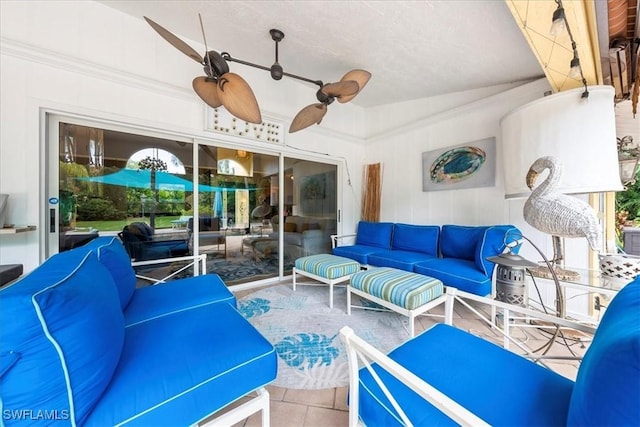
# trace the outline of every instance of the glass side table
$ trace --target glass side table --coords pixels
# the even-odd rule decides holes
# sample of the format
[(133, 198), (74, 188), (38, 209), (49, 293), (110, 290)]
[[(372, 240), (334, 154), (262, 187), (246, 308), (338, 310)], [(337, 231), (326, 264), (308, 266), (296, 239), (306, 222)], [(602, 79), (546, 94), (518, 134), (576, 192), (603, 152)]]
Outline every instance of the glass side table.
[[(564, 310), (567, 318), (590, 323), (597, 325), (605, 311), (608, 303), (629, 281), (602, 276), (599, 270), (594, 270), (570, 268), (565, 268), (578, 274), (569, 280), (559, 276), (559, 283), (563, 294)], [(550, 310), (554, 310), (555, 304), (555, 286), (552, 280), (543, 275), (538, 278), (534, 269), (532, 277), (528, 275), (527, 282), (528, 305), (542, 309), (543, 305)], [(534, 288), (537, 283), (538, 289)]]

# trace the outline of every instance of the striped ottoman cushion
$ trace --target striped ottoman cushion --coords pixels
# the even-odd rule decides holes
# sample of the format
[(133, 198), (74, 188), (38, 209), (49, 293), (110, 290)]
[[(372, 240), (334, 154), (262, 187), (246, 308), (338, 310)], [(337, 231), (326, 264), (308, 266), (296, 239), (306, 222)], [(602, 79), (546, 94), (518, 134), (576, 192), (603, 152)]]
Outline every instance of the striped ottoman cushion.
[(413, 310), (438, 297), (443, 294), (443, 283), (439, 280), (428, 276), (387, 267), (381, 267), (359, 272), (353, 275), (350, 280), (350, 286), (398, 306), (402, 307), (408, 310)]
[(354, 260), (329, 254), (318, 254), (296, 259), (295, 264), (295, 268), (327, 279), (334, 279), (350, 275), (360, 270), (360, 264)]

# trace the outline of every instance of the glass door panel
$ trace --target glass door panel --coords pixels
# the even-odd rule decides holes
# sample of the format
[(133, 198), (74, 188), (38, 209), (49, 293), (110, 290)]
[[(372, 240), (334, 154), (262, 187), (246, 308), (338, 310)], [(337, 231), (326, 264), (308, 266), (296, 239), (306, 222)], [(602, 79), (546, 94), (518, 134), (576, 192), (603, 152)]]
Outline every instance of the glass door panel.
[(275, 223), (274, 228), (283, 232), (284, 271), (286, 275), (290, 273), (296, 258), (306, 256), (323, 253), (331, 253), (331, 245), (330, 234), (336, 234), (337, 226), (337, 165), (323, 163), (307, 160), (284, 158), (284, 166), (282, 200), (281, 208), (283, 213), (277, 222), (283, 221), (284, 228)]
[[(164, 139), (60, 121), (57, 126), (59, 144), (57, 162), (51, 169), (58, 171), (58, 188), (49, 188), (49, 201), (58, 199), (58, 210), (57, 227), (50, 226), (48, 255), (65, 251), (84, 244), (101, 235), (118, 235), (133, 261), (145, 261), (179, 257), (188, 255), (186, 221), (193, 195), (192, 170), (192, 145), (186, 142)], [(167, 270), (165, 265), (157, 265), (146, 269), (145, 274), (156, 277), (150, 270), (159, 270), (159, 274), (164, 274)]]
[(271, 199), (271, 178), (278, 175), (278, 156), (200, 144), (198, 153), (199, 163), (199, 230), (197, 234), (198, 242), (196, 246), (194, 234), (193, 242), (199, 253), (207, 253), (207, 271), (218, 273), (228, 286), (264, 279), (275, 278), (279, 275), (279, 255), (278, 238), (271, 225), (271, 218), (277, 216), (278, 206)]

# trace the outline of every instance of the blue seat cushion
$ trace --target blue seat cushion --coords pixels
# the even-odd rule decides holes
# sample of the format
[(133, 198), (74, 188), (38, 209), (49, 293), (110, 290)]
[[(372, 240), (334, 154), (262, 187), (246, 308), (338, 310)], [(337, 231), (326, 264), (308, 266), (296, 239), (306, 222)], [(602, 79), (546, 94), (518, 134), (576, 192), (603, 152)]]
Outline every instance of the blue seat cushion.
[(394, 224), (387, 222), (375, 222), (359, 221), (355, 244), (358, 245), (372, 246), (385, 249), (390, 249), (391, 245), (391, 241)]
[(167, 425), (192, 425), (248, 393), (264, 386), (275, 379), (277, 372), (277, 355), (272, 345), (230, 304), (211, 304), (182, 311), (127, 327), (123, 351), (113, 379), (88, 419), (86, 425), (91, 426), (117, 425), (123, 423), (152, 426)]
[(364, 265), (368, 264), (368, 255), (377, 252), (381, 250), (380, 247), (371, 246), (363, 245), (351, 245), (347, 246), (341, 246), (333, 248), (333, 255), (349, 258), (354, 260)]
[(370, 254), (367, 257), (369, 265), (380, 267), (389, 267), (412, 272), (416, 263), (427, 261), (435, 259), (435, 255), (430, 255), (423, 252), (414, 252), (394, 249), (394, 250), (381, 251)]
[(439, 279), (447, 286), (454, 287), (463, 291), (475, 294), (481, 296), (485, 296), (491, 293), (491, 277), (488, 277), (478, 270), (475, 261), (470, 261), (461, 259), (447, 258), (435, 259), (418, 263), (414, 265), (414, 272)]
[[(569, 380), (496, 345), (451, 326), (438, 324), (415, 338), (408, 341), (390, 353), (389, 357), (397, 362), (492, 425), (501, 426), (541, 426), (564, 425), (574, 383)], [(457, 425), (442, 413), (388, 374), (378, 366), (373, 366), (415, 425)], [(400, 424), (399, 417), (365, 367), (360, 372), (360, 416), (365, 425), (391, 426)]]
[(236, 298), (216, 273), (198, 276), (175, 280), (155, 285), (136, 289), (131, 300), (124, 313), (125, 325), (130, 325), (164, 315), (170, 314), (176, 311), (188, 309), (208, 304), (223, 303), (228, 303), (236, 307)]
[(438, 242), (440, 231), (440, 226), (416, 225), (396, 223), (393, 230), (392, 244), (391, 246), (392, 250), (402, 250), (410, 252), (415, 252), (422, 253), (436, 257), (438, 256)]
[(55, 411), (74, 425), (82, 425), (108, 385), (120, 359), (125, 333), (123, 316), (117, 291), (111, 276), (92, 251), (84, 254), (64, 253), (52, 257), (24, 279), (0, 292), (0, 348), (3, 354), (15, 355), (14, 360), (3, 361), (3, 373), (0, 379), (0, 389), (2, 393), (2, 408), (12, 410)]
[(577, 426), (589, 425), (624, 426), (640, 426), (640, 277), (625, 286), (614, 298), (609, 305), (598, 327), (593, 340), (581, 362), (573, 392), (568, 418), (568, 425)]

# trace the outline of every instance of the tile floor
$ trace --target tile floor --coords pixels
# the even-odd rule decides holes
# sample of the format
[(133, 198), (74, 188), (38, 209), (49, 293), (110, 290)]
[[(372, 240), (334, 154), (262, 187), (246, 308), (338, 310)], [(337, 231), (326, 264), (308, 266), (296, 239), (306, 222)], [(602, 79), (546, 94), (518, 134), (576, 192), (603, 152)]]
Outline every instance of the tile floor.
[[(267, 386), (271, 401), (270, 412), (271, 410), (270, 422), (272, 427), (335, 427), (348, 426), (347, 387), (317, 390), (305, 390), (289, 389), (273, 386)], [(457, 302), (454, 306), (454, 325), (489, 340), (502, 344), (502, 335), (493, 330), (469, 309)], [(578, 333), (571, 333), (566, 336), (567, 346), (558, 341), (549, 350), (548, 355), (570, 356), (572, 352), (579, 355), (583, 354), (589, 343), (589, 336)], [(535, 328), (516, 328), (511, 330), (513, 336), (526, 343), (531, 348), (536, 349), (549, 341), (546, 335)], [(577, 373), (578, 362), (564, 360), (557, 362), (548, 362), (548, 367), (574, 381)], [(435, 323), (443, 321), (441, 317), (423, 316), (416, 320), (416, 332), (425, 330)], [(261, 425), (260, 412), (235, 425), (234, 427), (252, 427)], [(430, 312), (436, 316), (444, 314), (444, 306), (439, 306)], [(254, 290), (249, 290), (235, 295), (239, 298)]]

